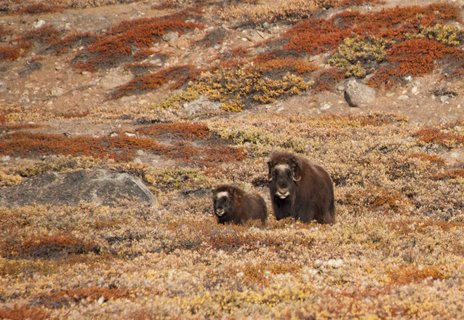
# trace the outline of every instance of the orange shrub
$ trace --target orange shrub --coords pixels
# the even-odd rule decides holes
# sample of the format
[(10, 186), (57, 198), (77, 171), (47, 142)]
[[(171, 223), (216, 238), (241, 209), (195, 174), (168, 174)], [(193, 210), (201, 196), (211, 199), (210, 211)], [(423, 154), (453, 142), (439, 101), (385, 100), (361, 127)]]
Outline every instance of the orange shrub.
[(156, 136), (161, 136), (166, 135), (173, 136), (177, 138), (185, 139), (202, 138), (207, 138), (210, 134), (208, 126), (204, 124), (198, 123), (191, 123), (188, 122), (184, 123), (164, 123), (147, 126), (142, 127), (137, 129), (138, 132), (145, 135)]
[(315, 84), (313, 88), (316, 92), (318, 92), (326, 90), (332, 90), (337, 84), (339, 82), (345, 78), (345, 74), (344, 71), (337, 68), (331, 68), (321, 72), (317, 77), (315, 81)]
[(39, 304), (43, 305), (47, 307), (56, 308), (66, 307), (73, 303), (78, 303), (83, 300), (87, 299), (95, 301), (103, 297), (104, 301), (126, 297), (129, 295), (129, 291), (121, 289), (115, 288), (90, 287), (88, 288), (82, 288), (66, 290), (60, 291), (55, 293), (45, 294), (39, 296), (33, 301)]
[(383, 86), (388, 88), (393, 86), (397, 83), (406, 81), (402, 78), (408, 75), (419, 76), (431, 72), (435, 67), (435, 62), (440, 59), (448, 55), (464, 61), (464, 55), (460, 49), (446, 46), (445, 44), (429, 39), (413, 39), (395, 44), (387, 53), (387, 58), (388, 65), (380, 68), (374, 74), (369, 83), (377, 87)]
[(63, 8), (59, 6), (48, 4), (46, 4), (42, 2), (38, 3), (36, 3), (25, 6), (18, 10), (18, 13), (25, 14), (34, 14), (49, 13), (62, 11)]
[(91, 252), (99, 253), (100, 249), (98, 245), (86, 242), (69, 235), (59, 234), (55, 235), (28, 238), (19, 243), (16, 241), (5, 241), (1, 248), (2, 256), (8, 258), (18, 258), (22, 259), (39, 258), (58, 258), (64, 255), (77, 254), (83, 254)]
[(311, 54), (316, 54), (336, 48), (344, 39), (355, 34), (362, 36), (368, 36), (382, 38), (388, 40), (405, 40), (408, 33), (418, 33), (421, 26), (430, 26), (440, 22), (444, 22), (458, 18), (458, 8), (452, 5), (446, 4), (433, 4), (426, 6), (415, 6), (390, 8), (375, 12), (361, 13), (357, 11), (345, 11), (336, 15), (329, 19), (324, 19), (312, 18), (302, 21), (291, 28), (284, 34), (283, 38), (288, 39), (288, 43), (283, 47), (288, 50), (301, 51)]
[(183, 65), (179, 66), (175, 66), (166, 68), (151, 74), (138, 76), (129, 82), (116, 88), (111, 95), (111, 99), (117, 99), (127, 95), (140, 94), (150, 90), (155, 90), (168, 83), (171, 82), (170, 89), (176, 89), (182, 86), (186, 82), (194, 78), (199, 72), (193, 66), (187, 65)]
[(172, 31), (182, 33), (189, 29), (202, 28), (202, 26), (198, 24), (177, 19), (155, 18), (142, 18), (129, 21), (124, 21), (114, 27), (107, 33), (101, 36), (92, 44), (76, 56), (73, 61), (75, 67), (83, 70), (94, 71), (98, 69), (114, 67), (121, 63), (133, 61), (135, 54), (139, 53), (138, 59), (146, 57), (146, 54), (141, 54), (143, 49), (148, 49), (166, 33)]
[(46, 311), (40, 308), (27, 306), (26, 305), (20, 306), (15, 305), (13, 308), (4, 307), (0, 307), (0, 319), (19, 320), (31, 319), (38, 320), (44, 320), (49, 319), (49, 312)]

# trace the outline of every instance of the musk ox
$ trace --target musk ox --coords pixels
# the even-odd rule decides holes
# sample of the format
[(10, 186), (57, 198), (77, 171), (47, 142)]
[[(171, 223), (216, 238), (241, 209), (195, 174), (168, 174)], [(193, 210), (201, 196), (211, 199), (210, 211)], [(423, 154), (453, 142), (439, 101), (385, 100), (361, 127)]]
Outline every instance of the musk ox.
[(312, 163), (308, 160), (300, 156), (284, 152), (273, 152), (268, 162), (269, 172), (268, 174), (270, 193), (274, 213), (277, 220), (290, 216), (305, 222), (309, 222), (314, 219), (320, 223), (335, 223), (335, 217), (334, 193), (332, 181), (328, 173), (320, 166)]
[(213, 190), (213, 196), (214, 212), (219, 223), (223, 224), (227, 222), (231, 222), (237, 224), (241, 224), (251, 219), (260, 219), (264, 225), (267, 218), (267, 208), (264, 200), (260, 195), (247, 193), (243, 190), (237, 187), (229, 185), (222, 185)]

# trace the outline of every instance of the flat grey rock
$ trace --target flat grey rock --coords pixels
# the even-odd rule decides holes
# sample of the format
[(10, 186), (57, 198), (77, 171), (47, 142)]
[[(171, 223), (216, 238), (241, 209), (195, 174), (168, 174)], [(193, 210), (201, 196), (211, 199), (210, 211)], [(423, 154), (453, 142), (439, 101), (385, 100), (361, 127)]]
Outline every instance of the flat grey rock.
[(128, 200), (141, 202), (147, 204), (153, 204), (155, 200), (153, 195), (141, 180), (126, 173), (120, 173), (102, 169), (94, 170), (81, 170), (68, 173), (63, 173), (49, 172), (37, 177), (29, 178), (18, 185), (0, 189), (0, 206), (20, 206), (34, 204), (57, 204), (74, 205), (80, 202), (90, 202), (101, 205), (106, 205), (110, 206), (115, 205), (122, 200)]
[(364, 84), (359, 82), (355, 78), (348, 81), (345, 89), (344, 96), (350, 107), (361, 107), (366, 106), (374, 102), (376, 97), (376, 90)]

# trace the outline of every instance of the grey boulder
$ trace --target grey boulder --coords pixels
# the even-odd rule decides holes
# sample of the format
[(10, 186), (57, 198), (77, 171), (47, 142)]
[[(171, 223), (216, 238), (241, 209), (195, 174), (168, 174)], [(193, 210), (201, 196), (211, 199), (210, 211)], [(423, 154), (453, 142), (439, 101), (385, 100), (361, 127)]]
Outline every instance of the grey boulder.
[(350, 79), (347, 84), (344, 93), (345, 100), (346, 100), (350, 107), (361, 107), (366, 106), (374, 102), (376, 97), (376, 90), (360, 82), (355, 79)]
[(0, 189), (0, 206), (20, 206), (34, 204), (49, 204), (74, 205), (80, 202), (91, 202), (100, 205), (104, 205), (113, 206), (122, 200), (128, 200), (137, 201), (146, 204), (154, 204), (154, 196), (141, 180), (126, 173), (121, 173), (103, 169), (98, 169), (94, 170), (82, 170), (66, 173), (49, 172), (39, 176), (27, 179), (18, 185)]

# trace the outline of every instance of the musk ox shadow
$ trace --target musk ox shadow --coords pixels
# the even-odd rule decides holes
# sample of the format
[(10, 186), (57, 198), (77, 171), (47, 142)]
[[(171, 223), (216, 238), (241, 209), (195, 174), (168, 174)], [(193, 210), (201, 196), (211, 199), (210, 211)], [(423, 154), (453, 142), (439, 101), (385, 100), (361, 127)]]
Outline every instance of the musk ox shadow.
[(237, 187), (230, 185), (221, 185), (213, 190), (213, 197), (214, 213), (217, 218), (218, 223), (224, 224), (225, 223), (229, 223), (242, 224), (249, 220), (259, 219), (264, 226), (267, 218), (267, 208), (264, 200), (260, 195), (248, 193)]
[(315, 220), (319, 223), (327, 224), (335, 222), (335, 211), (333, 183), (328, 173), (321, 167), (300, 156), (285, 152), (273, 152), (268, 163), (269, 174), (268, 172), (270, 195), (274, 213), (277, 220), (290, 217), (306, 222)]

